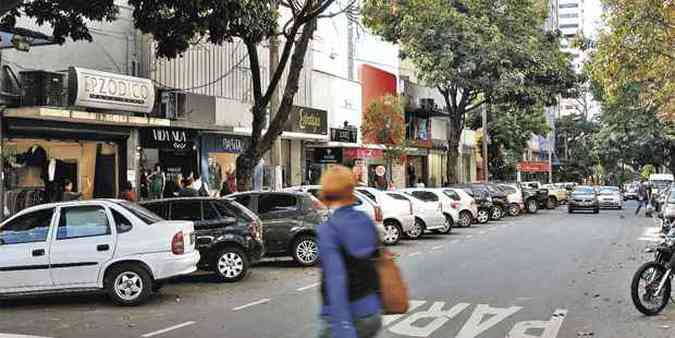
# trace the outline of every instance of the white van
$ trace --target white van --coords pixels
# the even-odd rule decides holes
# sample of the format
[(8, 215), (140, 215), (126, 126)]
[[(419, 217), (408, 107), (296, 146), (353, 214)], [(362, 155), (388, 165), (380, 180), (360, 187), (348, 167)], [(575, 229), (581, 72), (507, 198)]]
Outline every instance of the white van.
[(658, 192), (661, 192), (669, 188), (675, 179), (673, 174), (651, 174), (649, 177), (649, 183), (652, 188), (658, 189)]

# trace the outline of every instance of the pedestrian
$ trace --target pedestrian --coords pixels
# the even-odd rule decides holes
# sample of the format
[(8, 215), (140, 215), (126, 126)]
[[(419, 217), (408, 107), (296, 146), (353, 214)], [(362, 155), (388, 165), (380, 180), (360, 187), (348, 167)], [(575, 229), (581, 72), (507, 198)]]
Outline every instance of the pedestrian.
[(649, 196), (648, 189), (644, 180), (641, 180), (641, 183), (639, 184), (638, 191), (638, 206), (635, 212), (635, 215), (638, 215), (640, 211), (643, 206), (646, 207), (649, 202)]
[(148, 181), (150, 182), (150, 187), (149, 195), (150, 199), (161, 199), (166, 185), (166, 176), (164, 172), (162, 172), (160, 163), (156, 163), (154, 170), (148, 177)]
[(195, 197), (199, 196), (199, 195), (198, 191), (193, 188), (193, 184), (194, 182), (192, 178), (188, 178), (183, 181), (182, 185), (183, 187), (179, 189), (178, 194), (179, 197)]
[(68, 201), (73, 201), (80, 200), (82, 196), (82, 193), (73, 192), (73, 184), (71, 180), (69, 179), (65, 179), (64, 182), (64, 186), (63, 201), (67, 202)]
[(123, 191), (120, 194), (120, 199), (126, 200), (132, 202), (137, 202), (137, 195), (133, 188), (133, 187), (131, 183), (132, 182), (126, 181), (123, 187)]
[(354, 199), (353, 195), (355, 184), (353, 173), (347, 167), (336, 166), (326, 170), (321, 179), (321, 200), (332, 212), (330, 218), (318, 227), (318, 235), (321, 272), (321, 294), (322, 298), (320, 338), (373, 338), (382, 327), (381, 316), (382, 305), (378, 294), (379, 288), (379, 281), (374, 258), (378, 256), (379, 239), (375, 225), (369, 216), (353, 207)]
[(210, 194), (207, 183), (200, 178), (202, 177), (198, 174), (195, 174), (193, 179), (192, 188), (198, 192), (199, 196), (205, 197), (210, 195)]

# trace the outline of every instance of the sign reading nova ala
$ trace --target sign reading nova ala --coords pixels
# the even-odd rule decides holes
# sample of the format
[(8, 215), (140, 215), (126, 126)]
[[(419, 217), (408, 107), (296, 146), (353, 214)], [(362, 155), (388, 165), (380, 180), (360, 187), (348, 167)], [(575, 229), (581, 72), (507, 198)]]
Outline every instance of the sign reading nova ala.
[(175, 128), (166, 128), (158, 127), (156, 128), (144, 128), (140, 130), (140, 139), (141, 147), (145, 148), (149, 148), (178, 151), (192, 151), (195, 144), (195, 139), (197, 135), (194, 130)]
[(307, 107), (293, 106), (289, 119), (284, 129), (286, 132), (294, 132), (312, 134), (327, 135), (328, 131), (327, 124), (327, 111)]
[(129, 76), (76, 67), (71, 67), (69, 70), (69, 90), (70, 104), (74, 106), (134, 112), (149, 113), (152, 111), (155, 100), (155, 89), (152, 81), (148, 79)]

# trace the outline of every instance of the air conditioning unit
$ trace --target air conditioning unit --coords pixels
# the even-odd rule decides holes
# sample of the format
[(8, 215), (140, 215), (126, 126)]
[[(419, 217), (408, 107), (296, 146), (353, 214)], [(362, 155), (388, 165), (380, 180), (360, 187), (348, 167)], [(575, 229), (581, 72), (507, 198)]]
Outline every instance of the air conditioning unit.
[(20, 75), (22, 87), (21, 98), (21, 106), (65, 106), (66, 102), (65, 74), (45, 71), (22, 71)]
[(186, 94), (182, 92), (174, 91), (170, 91), (166, 90), (160, 92), (159, 116), (163, 118), (183, 120), (187, 119), (186, 98)]
[(420, 108), (424, 110), (434, 110), (436, 106), (433, 98), (421, 98), (420, 101)]

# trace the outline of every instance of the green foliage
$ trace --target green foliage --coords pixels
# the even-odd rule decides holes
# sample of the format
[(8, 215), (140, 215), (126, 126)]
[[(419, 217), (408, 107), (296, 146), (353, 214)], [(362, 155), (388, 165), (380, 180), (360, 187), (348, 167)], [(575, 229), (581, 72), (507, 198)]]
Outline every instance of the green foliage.
[(651, 175), (656, 173), (657, 172), (655, 167), (651, 164), (647, 164), (643, 166), (640, 171), (640, 178), (644, 180), (648, 180), (650, 176)]
[(569, 115), (556, 120), (556, 154), (558, 154), (561, 164), (556, 173), (556, 180), (578, 182), (595, 174), (594, 167), (599, 163), (598, 159), (594, 156), (593, 148), (594, 144), (594, 137), (599, 128), (597, 122), (590, 121), (581, 116), (575, 115)]
[(58, 43), (64, 43), (66, 38), (70, 38), (75, 41), (80, 40), (93, 41), (88, 28), (88, 21), (113, 21), (118, 13), (118, 7), (114, 4), (114, 0), (35, 0), (27, 1), (3, 0), (9, 3), (0, 5), (5, 12), (0, 12), (0, 27), (9, 28), (15, 27), (18, 18), (23, 17), (34, 19), (38, 25), (50, 25), (53, 29), (52, 34)]
[(384, 154), (388, 163), (400, 163), (404, 160), (407, 148), (404, 112), (404, 105), (399, 96), (387, 95), (382, 98), (371, 102), (364, 113), (361, 128), (362, 135), (365, 143), (376, 144), (382, 144), (386, 146)]

